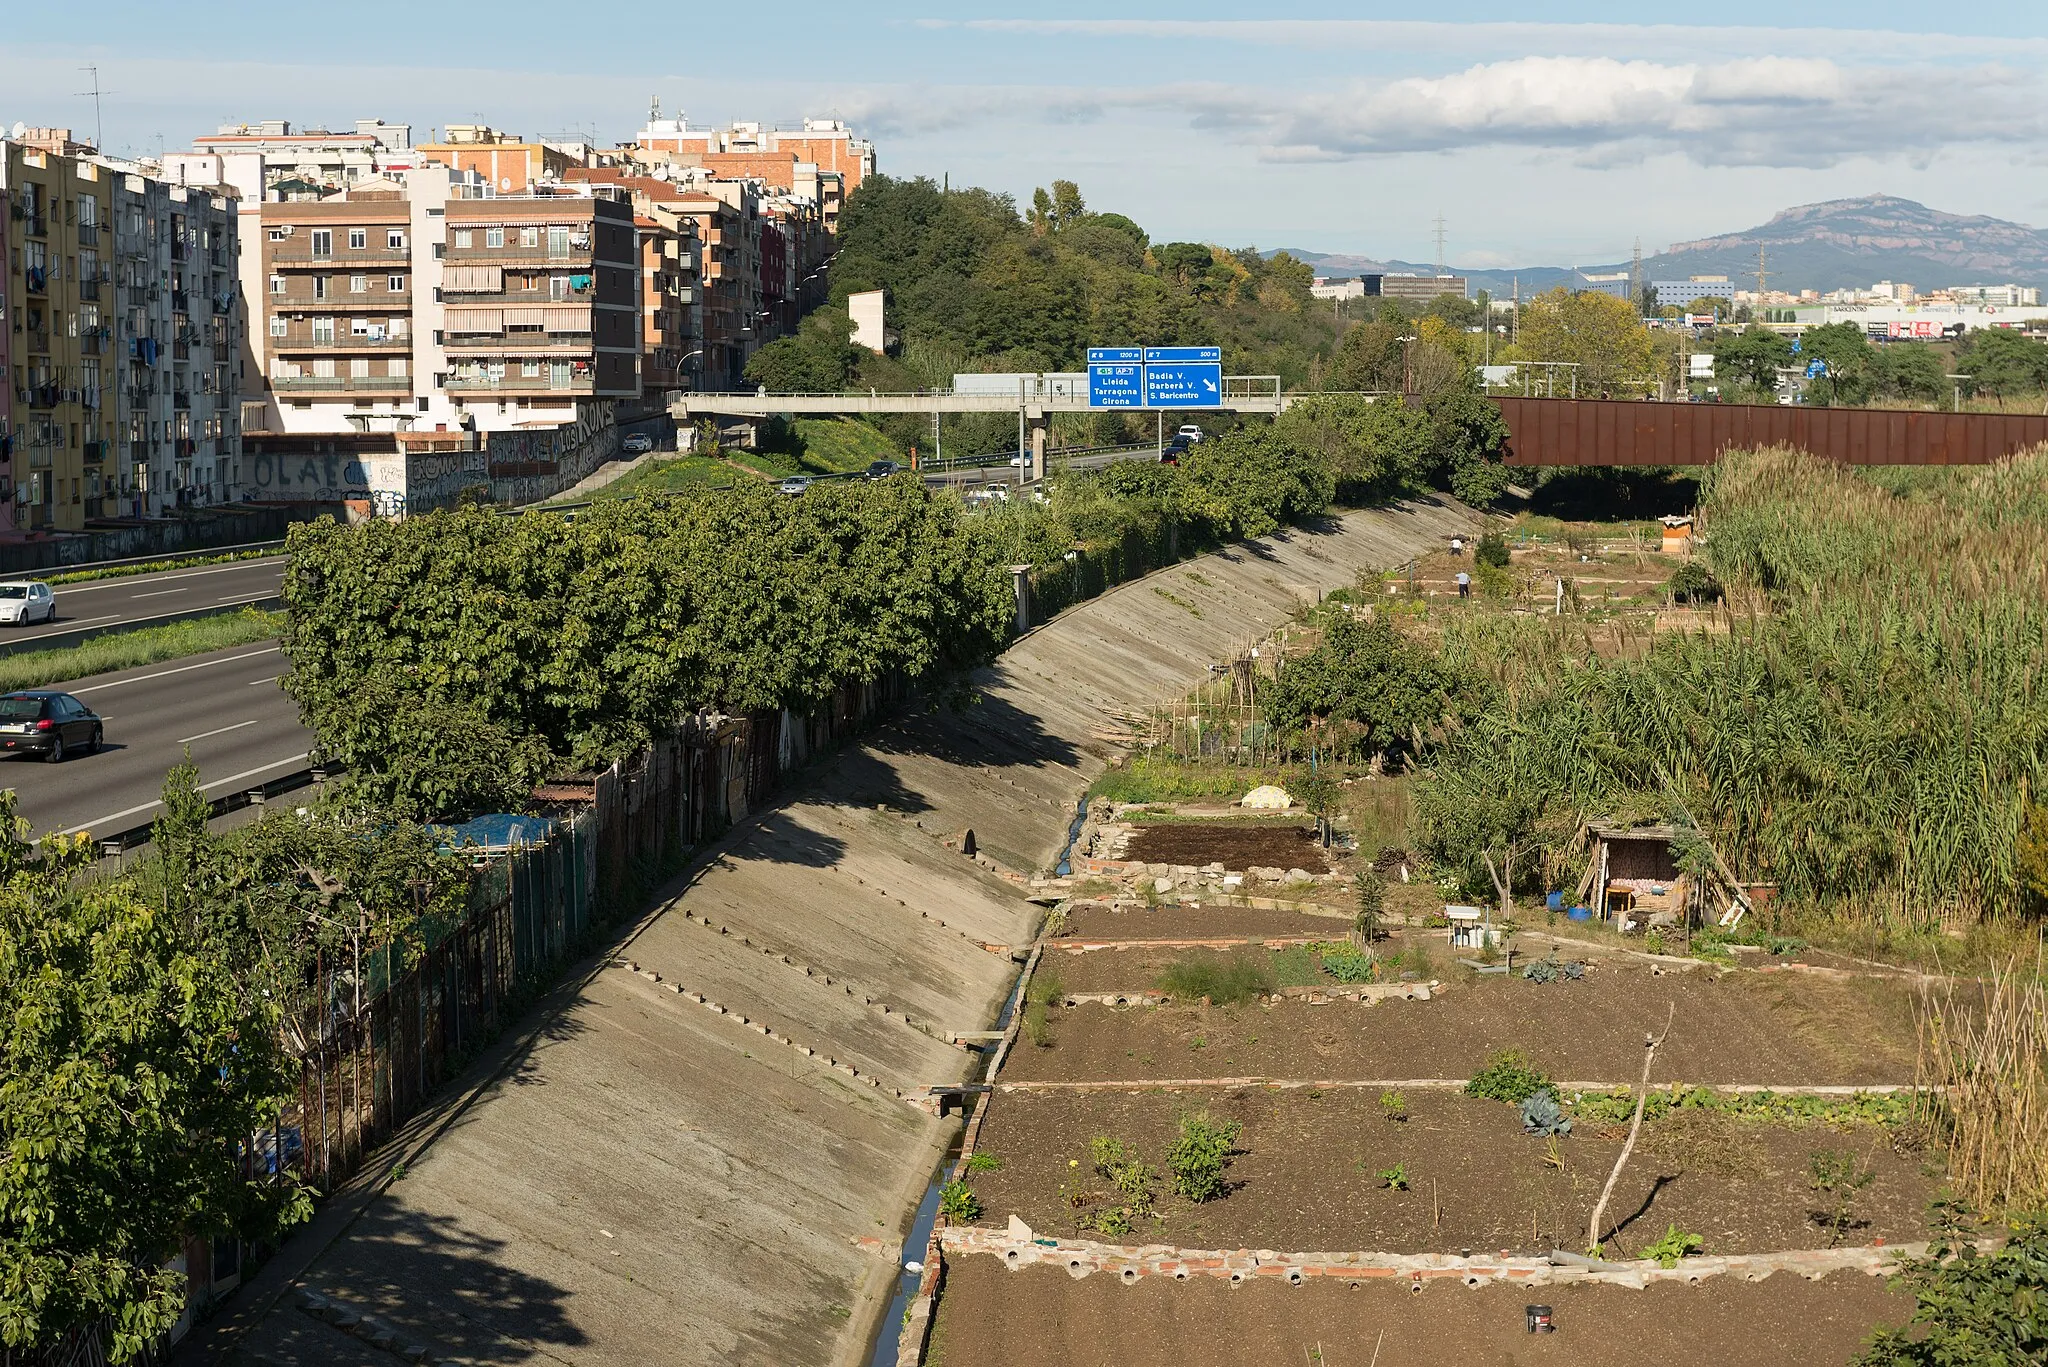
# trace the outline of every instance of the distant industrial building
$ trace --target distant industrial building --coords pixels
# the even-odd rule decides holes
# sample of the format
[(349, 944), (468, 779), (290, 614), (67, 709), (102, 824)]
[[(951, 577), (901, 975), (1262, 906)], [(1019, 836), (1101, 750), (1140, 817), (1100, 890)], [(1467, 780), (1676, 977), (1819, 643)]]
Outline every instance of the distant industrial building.
[(1579, 272), (1570, 287), (1573, 292), (1593, 292), (1609, 294), (1625, 300), (1633, 299), (1632, 272), (1621, 271), (1595, 274)]
[(2036, 287), (2025, 287), (2009, 283), (2001, 285), (1985, 285), (1951, 286), (1945, 291), (1955, 303), (1997, 307), (2034, 307), (2040, 305), (2040, 290)]
[(1727, 275), (1697, 275), (1682, 281), (1670, 280), (1651, 281), (1657, 305), (1689, 308), (1701, 298), (1733, 299), (1734, 288)]
[(1359, 277), (1365, 297), (1381, 297), (1426, 302), (1446, 293), (1469, 298), (1469, 278), (1451, 275), (1418, 276), (1367, 274)]
[(1313, 281), (1310, 291), (1312, 297), (1325, 300), (1347, 300), (1361, 298), (1365, 293), (1364, 282), (1356, 277), (1321, 277)]

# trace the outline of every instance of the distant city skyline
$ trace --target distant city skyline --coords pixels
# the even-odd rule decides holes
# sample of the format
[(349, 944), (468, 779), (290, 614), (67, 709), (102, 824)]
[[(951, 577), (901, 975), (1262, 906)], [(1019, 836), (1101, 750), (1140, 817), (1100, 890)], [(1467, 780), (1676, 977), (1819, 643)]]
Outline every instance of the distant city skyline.
[(1998, 2), (1943, 15), (1932, 33), (1924, 7), (1879, 0), (1856, 11), (1869, 28), (1773, 27), (1783, 7), (1729, 0), (1707, 25), (1647, 24), (1618, 4), (1576, 0), (1531, 23), (1492, 3), (1453, 23), (1335, 16), (1336, 4), (1303, 5), (1295, 18), (1257, 20), (1208, 0), (1128, 7), (1121, 18), (1057, 3), (1031, 15), (901, 6), (787, 5), (770, 31), (755, 13), (691, 14), (635, 0), (607, 9), (602, 40), (564, 28), (559, 10), (513, 0), (480, 26), (461, 14), (367, 0), (352, 11), (367, 28), (403, 34), (403, 42), (338, 45), (327, 17), (228, 0), (198, 10), (109, 0), (98, 34), (50, 11), (21, 16), (0, 53), (0, 124), (65, 125), (92, 136), (94, 64), (109, 151), (146, 155), (177, 148), (224, 123), (276, 118), (334, 126), (373, 116), (429, 128), (482, 121), (532, 136), (630, 139), (653, 97), (698, 125), (840, 116), (877, 143), (881, 172), (978, 184), (1024, 198), (1057, 175), (1078, 181), (1092, 206), (1127, 213), (1160, 237), (1432, 261), (1435, 216), (1447, 218), (1450, 259), (1469, 269), (1607, 264), (1681, 240), (1748, 228), (1788, 205), (1882, 192), (2030, 224), (2048, 222), (2039, 169), (2048, 140), (2048, 13)]

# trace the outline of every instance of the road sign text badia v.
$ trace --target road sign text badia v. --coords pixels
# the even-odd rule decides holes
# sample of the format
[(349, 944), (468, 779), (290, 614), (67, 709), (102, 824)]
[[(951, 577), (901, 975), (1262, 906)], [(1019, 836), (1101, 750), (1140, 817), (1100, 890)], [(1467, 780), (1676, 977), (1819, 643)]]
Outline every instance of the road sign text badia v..
[(1148, 363), (1144, 368), (1144, 400), (1146, 406), (1161, 408), (1212, 408), (1221, 406), (1221, 365), (1213, 362), (1157, 363), (1148, 358)]

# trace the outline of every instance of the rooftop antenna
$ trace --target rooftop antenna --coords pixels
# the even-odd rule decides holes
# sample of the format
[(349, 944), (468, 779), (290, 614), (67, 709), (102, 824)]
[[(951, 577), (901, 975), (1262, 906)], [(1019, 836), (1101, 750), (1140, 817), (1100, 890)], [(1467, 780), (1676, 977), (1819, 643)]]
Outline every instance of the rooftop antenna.
[(1434, 221), (1434, 233), (1436, 248), (1435, 275), (1441, 277), (1447, 274), (1445, 257), (1446, 223), (1440, 210)]
[(659, 122), (661, 115), (661, 105), (658, 95), (650, 96), (649, 124)]
[(103, 92), (100, 88), (96, 65), (87, 65), (78, 69), (90, 74), (92, 81), (92, 89), (85, 92), (75, 92), (78, 97), (89, 95), (94, 99), (95, 109), (95, 134), (94, 145), (95, 149), (104, 152), (101, 112), (101, 95), (117, 92)]
[(1640, 236), (1635, 237), (1630, 278), (1631, 299), (1641, 310), (1644, 287), (1643, 280), (1642, 249)]
[(1769, 274), (1766, 269), (1766, 253), (1764, 244), (1759, 242), (1758, 257), (1756, 274), (1757, 280), (1757, 300), (1758, 306), (1762, 306), (1764, 302), (1765, 288)]

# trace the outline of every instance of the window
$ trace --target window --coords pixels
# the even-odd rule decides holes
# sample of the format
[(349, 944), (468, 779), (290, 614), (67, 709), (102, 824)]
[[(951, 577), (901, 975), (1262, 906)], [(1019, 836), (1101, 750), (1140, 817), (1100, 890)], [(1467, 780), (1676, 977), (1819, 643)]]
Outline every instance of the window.
[[(267, 230), (268, 241), (275, 242), (287, 240), (291, 235), (291, 229), (282, 227), (274, 227)], [(132, 231), (139, 231), (140, 221), (138, 217), (136, 221), (136, 228)]]
[(284, 296), (287, 291), (287, 283), (286, 278), (280, 275), (272, 275), (269, 279), (270, 293), (274, 296)]
[(485, 228), (485, 247), (490, 248), (503, 248), (505, 244), (505, 229), (501, 226)]
[(369, 280), (367, 276), (357, 275), (351, 277), (350, 292), (356, 294), (363, 294), (368, 292), (369, 286)]
[(539, 243), (539, 227), (532, 225), (520, 227), (519, 234), (519, 246), (527, 248), (537, 247)]
[(311, 321), (311, 340), (316, 343), (331, 343), (335, 340), (334, 321), (333, 317), (314, 317)]
[(285, 338), (288, 334), (288, 324), (286, 318), (281, 315), (274, 315), (270, 318), (269, 327), (269, 335), (274, 338)]
[(352, 337), (368, 337), (371, 332), (371, 324), (367, 318), (351, 318), (350, 331)]
[(363, 228), (350, 228), (348, 234), (350, 250), (364, 250), (367, 245), (367, 230)]
[(536, 360), (527, 360), (521, 362), (521, 376), (525, 378), (538, 378), (541, 373), (541, 363)]
[(403, 378), (408, 374), (408, 362), (405, 357), (391, 358), (387, 363), (388, 374), (392, 377)]
[(332, 379), (337, 377), (336, 364), (334, 358), (321, 358), (314, 360), (312, 373), (315, 378)]
[(389, 323), (389, 334), (393, 339), (409, 337), (409, 318), (401, 313), (390, 318)]
[(356, 358), (351, 361), (351, 377), (359, 379), (368, 378), (370, 362), (367, 358)]
[(388, 229), (387, 234), (387, 248), (393, 250), (402, 250), (406, 244), (405, 232), (401, 229)]
[(458, 249), (470, 249), (473, 245), (473, 231), (466, 229), (457, 229), (454, 233), (454, 246)]
[(331, 230), (322, 229), (311, 231), (311, 255), (318, 257), (331, 256), (333, 251), (333, 234)]
[(551, 257), (567, 256), (569, 249), (569, 228), (565, 225), (550, 225), (547, 230), (547, 254)]
[(403, 275), (395, 274), (387, 276), (387, 292), (396, 294), (404, 293), (406, 289), (407, 277)]

